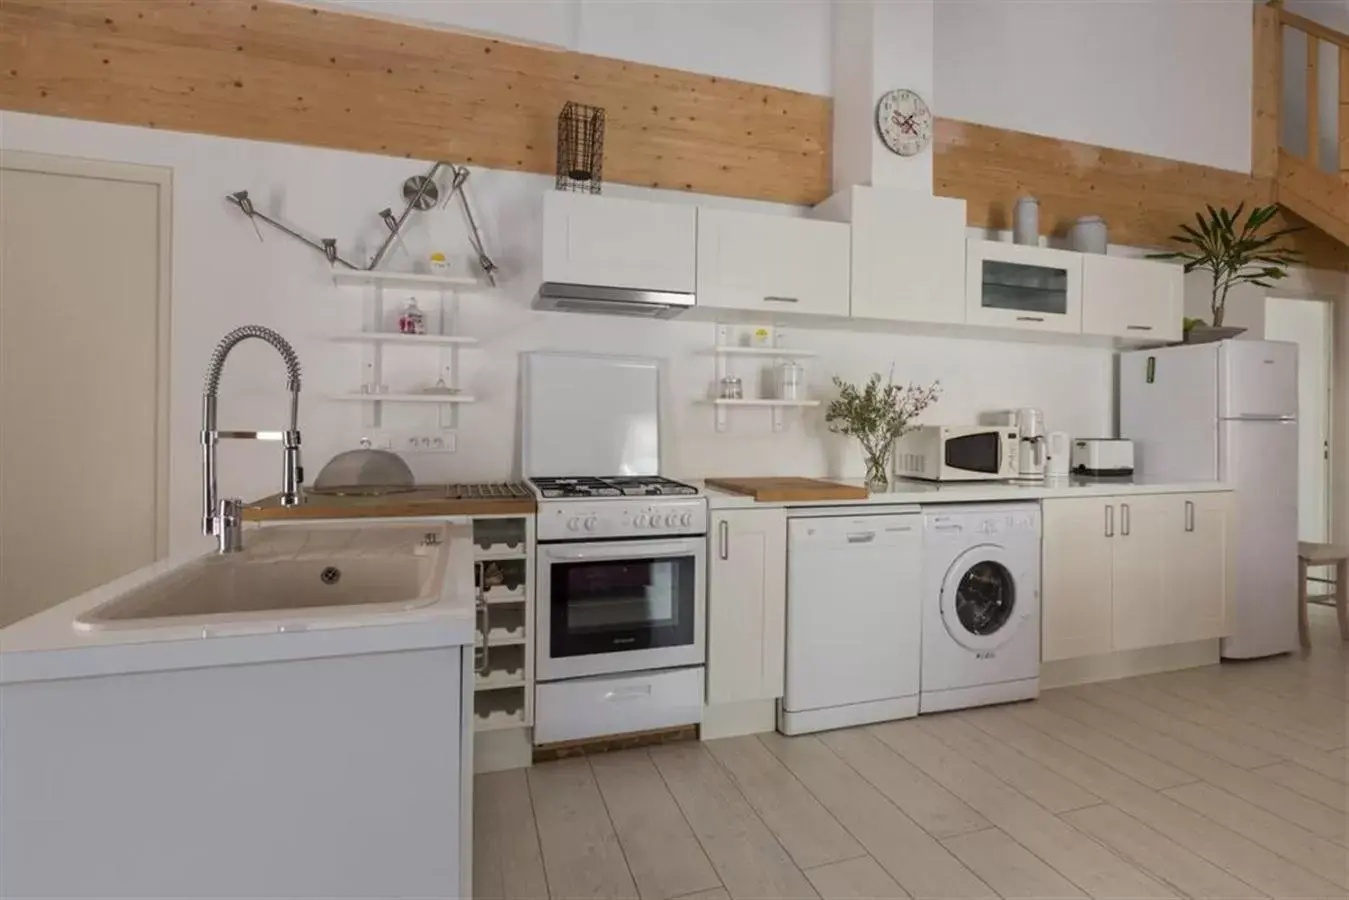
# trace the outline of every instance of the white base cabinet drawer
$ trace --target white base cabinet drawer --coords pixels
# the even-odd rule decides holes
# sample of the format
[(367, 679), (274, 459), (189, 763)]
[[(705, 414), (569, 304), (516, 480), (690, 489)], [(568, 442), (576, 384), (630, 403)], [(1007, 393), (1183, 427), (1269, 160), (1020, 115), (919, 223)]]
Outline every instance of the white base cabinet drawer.
[(538, 684), (536, 690), (534, 743), (545, 744), (694, 724), (701, 722), (704, 687), (704, 667), (693, 667), (633, 674), (609, 675)]

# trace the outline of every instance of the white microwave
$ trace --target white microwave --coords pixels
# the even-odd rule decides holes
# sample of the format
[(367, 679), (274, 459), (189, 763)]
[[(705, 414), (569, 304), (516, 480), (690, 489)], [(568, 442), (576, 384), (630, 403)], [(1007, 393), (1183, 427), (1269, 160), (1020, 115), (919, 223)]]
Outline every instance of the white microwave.
[(1003, 427), (922, 425), (898, 439), (895, 449), (895, 471), (899, 476), (934, 481), (1006, 480), (1017, 478), (1019, 470), (1018, 431)]

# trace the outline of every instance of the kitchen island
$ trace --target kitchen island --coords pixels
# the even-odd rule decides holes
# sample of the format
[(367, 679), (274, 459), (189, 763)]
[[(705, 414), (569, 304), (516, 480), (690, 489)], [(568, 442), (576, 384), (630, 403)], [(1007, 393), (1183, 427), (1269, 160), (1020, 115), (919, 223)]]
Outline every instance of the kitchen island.
[(160, 562), (0, 630), (0, 796), (0, 896), (348, 897), (469, 895), (470, 878), (474, 598), (472, 544), (468, 524), (441, 520), (409, 525), (282, 526), (251, 532), (242, 553), (188, 557)]

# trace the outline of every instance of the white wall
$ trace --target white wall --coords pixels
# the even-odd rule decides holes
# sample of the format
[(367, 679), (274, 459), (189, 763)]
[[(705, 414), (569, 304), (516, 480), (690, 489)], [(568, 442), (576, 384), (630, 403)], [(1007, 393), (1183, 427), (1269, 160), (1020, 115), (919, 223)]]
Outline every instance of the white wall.
[[(941, 116), (1249, 172), (1252, 10), (1248, 0), (935, 0), (935, 113)], [(830, 0), (365, 0), (305, 0), (314, 3), (455, 28), (479, 31), (596, 54), (832, 96)], [(903, 48), (904, 34), (895, 34), (894, 46)], [(1343, 0), (1302, 0), (1340, 5)]]
[[(229, 192), (248, 188), (260, 207), (318, 236), (336, 236), (343, 252), (363, 258), (383, 233), (374, 211), (398, 202), (398, 185), (424, 163), (310, 148), (242, 141), (0, 112), (0, 148), (82, 156), (173, 167), (175, 185), (171, 413), (170, 533), (174, 552), (195, 545), (199, 511), (198, 408), (204, 366), (214, 344), (227, 330), (248, 322), (272, 326), (293, 341), (304, 365), (301, 422), (309, 481), (333, 454), (352, 447), (363, 434), (360, 404), (325, 401), (325, 394), (355, 390), (361, 381), (360, 349), (326, 341), (324, 335), (361, 328), (360, 291), (334, 288), (320, 256), (269, 230), (260, 244), (250, 223), (222, 198)], [(516, 463), (518, 352), (539, 347), (650, 355), (666, 360), (664, 460), (668, 475), (863, 474), (857, 449), (825, 432), (820, 409), (790, 420), (785, 433), (771, 433), (766, 411), (736, 412), (729, 433), (716, 433), (710, 408), (696, 402), (712, 390), (714, 326), (710, 323), (645, 321), (531, 311), (528, 306), (538, 283), (538, 218), (549, 177), (477, 170), (469, 182), (489, 249), (506, 273), (500, 290), (464, 300), (462, 331), (483, 341), (479, 348), (463, 351), (463, 383), (482, 401), (463, 410), (457, 453), (412, 458), (422, 480), (495, 480), (513, 475)], [(806, 360), (810, 392), (828, 397), (832, 373), (855, 380), (892, 367), (900, 380), (942, 380), (946, 393), (929, 421), (974, 422), (979, 412), (1030, 405), (1044, 408), (1051, 428), (1081, 435), (1107, 434), (1112, 418), (1111, 353), (1100, 349), (834, 331), (796, 331), (791, 343), (820, 350), (820, 359)], [(222, 428), (276, 427), (285, 417), (283, 369), (268, 347), (247, 341), (232, 355), (221, 386)], [(280, 462), (276, 447), (235, 442), (221, 448), (220, 482), (224, 495), (260, 496), (278, 489)], [(412, 255), (444, 247), (461, 267), (466, 248), (459, 212), (453, 207), (418, 218), (406, 242)], [(432, 432), (434, 411), (406, 406), (390, 414), (392, 435)], [(799, 213), (795, 209), (684, 194), (613, 188), (612, 193)], [(407, 349), (405, 360), (425, 383), (435, 380), (435, 351)], [(71, 360), (95, 377), (108, 377), (96, 360)], [(410, 267), (406, 253), (391, 256), (390, 267)]]
[(1181, 0), (938, 0), (936, 11), (936, 83), (942, 116), (1246, 172), (1250, 170), (1252, 8), (1249, 0), (1202, 2)]

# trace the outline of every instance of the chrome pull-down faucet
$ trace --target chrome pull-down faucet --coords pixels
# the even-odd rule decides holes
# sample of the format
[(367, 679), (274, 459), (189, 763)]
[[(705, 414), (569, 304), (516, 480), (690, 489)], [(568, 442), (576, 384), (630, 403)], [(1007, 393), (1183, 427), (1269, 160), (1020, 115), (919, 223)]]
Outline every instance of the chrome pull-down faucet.
[[(283, 447), (283, 467), (281, 501), (282, 506), (299, 505), (303, 472), (300, 461), (300, 433), (298, 429), (298, 412), (301, 372), (299, 360), (290, 344), (278, 333), (266, 327), (251, 325), (233, 329), (217, 345), (209, 362), (203, 395), (201, 441), (203, 449), (203, 533), (218, 538), (218, 552), (223, 554), (242, 551), (242, 501), (235, 498), (217, 499), (216, 446), (221, 439), (273, 440), (281, 442)], [(226, 358), (236, 345), (249, 338), (257, 338), (270, 344), (281, 356), (287, 368), (287, 387), (290, 393), (288, 431), (220, 431), (217, 427), (217, 392)]]

